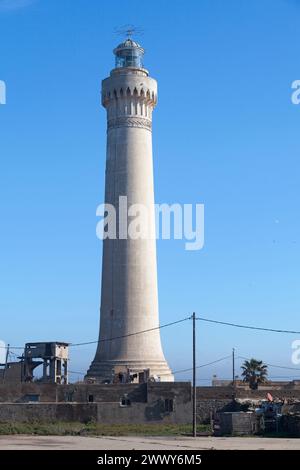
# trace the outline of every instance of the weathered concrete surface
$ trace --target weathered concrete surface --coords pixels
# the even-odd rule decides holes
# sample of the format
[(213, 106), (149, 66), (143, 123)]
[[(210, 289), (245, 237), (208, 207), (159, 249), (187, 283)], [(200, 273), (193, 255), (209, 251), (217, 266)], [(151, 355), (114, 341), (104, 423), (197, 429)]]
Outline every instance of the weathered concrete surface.
[(40, 402), (65, 402), (69, 401), (74, 402), (88, 402), (91, 395), (94, 402), (119, 402), (121, 397), (126, 393), (132, 402), (147, 402), (147, 384), (73, 384), (65, 385), (34, 383), (23, 383), (19, 382), (14, 384), (0, 384), (0, 402), (22, 403), (26, 401), (26, 395), (38, 394)]
[(197, 400), (206, 399), (222, 399), (231, 399), (233, 395), (237, 398), (243, 398), (251, 400), (254, 399), (265, 399), (268, 392), (275, 398), (296, 398), (300, 399), (300, 390), (299, 386), (282, 386), (282, 388), (278, 388), (275, 390), (271, 387), (262, 389), (260, 388), (257, 390), (252, 390), (248, 388), (238, 388), (234, 390), (232, 387), (197, 387)]
[(197, 422), (200, 424), (209, 424), (211, 420), (212, 415), (217, 412), (235, 411), (235, 406), (234, 402), (230, 399), (223, 399), (225, 400), (217, 399), (203, 399), (201, 400), (197, 400)]
[(248, 438), (229, 438), (199, 437), (195, 439), (184, 437), (101, 437), (55, 436), (0, 436), (0, 450), (65, 450), (134, 450), (211, 450), (215, 449), (220, 450), (300, 450), (300, 439)]
[[(21, 384), (14, 386), (0, 386), (0, 421), (5, 422), (15, 421), (20, 422), (34, 422), (72, 421), (87, 422), (92, 421), (109, 424), (124, 423), (141, 423), (158, 422), (184, 424), (191, 422), (192, 416), (191, 388), (190, 383), (183, 382), (171, 383), (163, 383), (98, 385), (76, 384), (65, 385), (45, 384)], [(126, 393), (132, 405), (126, 407), (120, 406), (121, 399)], [(39, 401), (34, 403), (25, 398), (30, 394), (39, 396)]]
[[(132, 402), (143, 402), (150, 401), (155, 397), (172, 398), (176, 397), (177, 401), (184, 402), (191, 399), (191, 386), (190, 382), (168, 382), (141, 384), (91, 384), (77, 383), (65, 385), (34, 383), (0, 383), (0, 402), (24, 402), (25, 395), (35, 394), (39, 395), (39, 402), (65, 402), (69, 401), (78, 402), (88, 402), (91, 395), (94, 402), (119, 402), (121, 396), (127, 393)], [(206, 407), (206, 416), (210, 409), (225, 406), (231, 402), (235, 391), (230, 387), (197, 387), (197, 401)], [(300, 389), (283, 387), (282, 389), (275, 392), (271, 389), (267, 389), (275, 398), (296, 399), (300, 400)], [(236, 389), (235, 394), (236, 398), (255, 399), (264, 399), (266, 396), (266, 390), (252, 390)]]
[(231, 435), (236, 436), (250, 435), (254, 434), (255, 429), (256, 419), (255, 413), (251, 412), (224, 412), (218, 414), (218, 423), (220, 427), (215, 434), (217, 436)]
[(147, 385), (147, 402), (152, 403), (158, 399), (163, 399), (163, 400), (167, 398), (171, 399), (175, 399), (177, 404), (180, 403), (186, 403), (191, 402), (192, 396), (192, 391), (191, 386), (189, 382), (178, 382), (170, 383), (164, 382), (156, 383), (148, 382)]
[[(5, 421), (13, 420), (22, 422), (32, 421), (47, 422), (55, 420), (88, 422), (95, 421), (110, 424), (121, 423), (142, 423), (157, 422), (185, 424), (191, 422), (192, 418), (191, 384), (187, 382), (162, 382), (158, 383), (136, 384), (75, 384), (63, 385), (34, 383), (0, 384), (0, 420)], [(233, 392), (232, 387), (197, 387), (197, 424), (209, 424), (212, 413), (219, 412), (241, 411), (243, 406), (232, 400)], [(236, 398), (258, 399), (265, 398), (265, 391), (236, 390)], [(300, 390), (292, 390), (284, 388), (275, 392), (270, 391), (275, 397), (300, 399)], [(296, 419), (292, 425), (292, 420), (286, 429), (298, 436), (300, 427)], [(131, 402), (131, 408), (120, 408), (120, 400), (126, 393)], [(299, 411), (299, 406), (294, 404), (285, 406), (286, 412), (292, 412)], [(28, 395), (39, 395), (39, 403), (29, 403)], [(165, 403), (170, 399), (173, 403), (173, 411), (167, 413)]]
[(191, 402), (184, 404), (175, 404), (174, 412), (166, 411), (163, 400), (159, 399), (151, 403), (132, 403), (132, 405), (127, 407), (121, 407), (119, 403), (15, 403), (11, 404), (7, 403), (0, 403), (0, 422), (31, 422), (49, 423), (58, 421), (65, 422), (79, 422), (86, 423), (91, 421), (106, 424), (138, 424), (155, 422), (169, 424), (187, 424), (191, 422), (192, 411)]

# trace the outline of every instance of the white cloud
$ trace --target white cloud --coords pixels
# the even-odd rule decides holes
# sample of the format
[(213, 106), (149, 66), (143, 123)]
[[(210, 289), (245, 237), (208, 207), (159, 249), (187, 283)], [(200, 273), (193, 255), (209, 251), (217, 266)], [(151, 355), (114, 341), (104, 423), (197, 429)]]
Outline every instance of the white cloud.
[(34, 3), (37, 0), (0, 0), (0, 12), (7, 11), (11, 11), (20, 9), (28, 6)]

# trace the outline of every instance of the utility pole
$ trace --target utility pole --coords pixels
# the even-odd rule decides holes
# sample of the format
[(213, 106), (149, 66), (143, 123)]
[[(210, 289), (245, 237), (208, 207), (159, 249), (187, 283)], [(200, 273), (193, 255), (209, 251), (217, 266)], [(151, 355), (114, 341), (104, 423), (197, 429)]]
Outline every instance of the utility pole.
[(5, 366), (3, 373), (3, 383), (5, 379), (5, 376), (8, 364), (9, 351), (10, 345), (8, 344), (6, 349), (6, 353)]
[(233, 389), (235, 392), (235, 348), (233, 348), (232, 351), (232, 381)]
[(192, 318), (193, 320), (193, 437), (197, 437), (197, 413), (196, 386), (196, 315), (194, 311)]

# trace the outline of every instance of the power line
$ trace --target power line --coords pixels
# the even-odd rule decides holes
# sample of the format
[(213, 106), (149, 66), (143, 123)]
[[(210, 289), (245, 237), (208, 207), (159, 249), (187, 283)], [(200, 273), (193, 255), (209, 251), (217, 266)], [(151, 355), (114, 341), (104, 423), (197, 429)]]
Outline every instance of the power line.
[(271, 375), (273, 376), (268, 376), (272, 379), (280, 378), (291, 379), (291, 378), (296, 379), (300, 378), (300, 376), (292, 376), (294, 375), (288, 376), (275, 376)]
[[(288, 334), (300, 334), (300, 331), (267, 328), (263, 327), (258, 327), (249, 325), (237, 324), (229, 322), (215, 320), (203, 317), (196, 317), (196, 320), (217, 324), (239, 328), (261, 331), (281, 333)], [(98, 344), (101, 342), (106, 342), (133, 336), (149, 332), (168, 327), (173, 325), (178, 324), (191, 319), (192, 317), (190, 316), (177, 321), (172, 322), (153, 328), (132, 333), (115, 337), (109, 338), (93, 341), (78, 343), (70, 343), (70, 347), (74, 347), (94, 344)], [(21, 350), (25, 348), (21, 346), (14, 346), (10, 349)], [(3, 349), (7, 349), (7, 346), (0, 346)]]
[[(277, 368), (289, 370), (300, 371), (300, 368), (289, 367), (287, 366), (276, 365), (267, 363), (265, 363), (267, 366)], [(248, 361), (252, 359), (245, 357), (241, 356), (237, 356), (241, 359), (246, 360)]]
[(267, 366), (277, 368), (289, 370), (300, 371), (300, 369), (299, 368), (295, 368), (291, 367), (283, 366), (271, 364), (266, 363), (268, 364), (265, 365), (269, 365)]
[(81, 343), (72, 343), (71, 342), (70, 347), (74, 347), (93, 344), (97, 344), (103, 342), (111, 341), (124, 338), (133, 336), (149, 332), (168, 327), (173, 325), (178, 324), (191, 319), (191, 317), (187, 317), (180, 320), (176, 321), (156, 327), (149, 329), (136, 332), (116, 337), (107, 338), (105, 339), (101, 339), (97, 341), (93, 341)]
[[(13, 347), (9, 347), (10, 351), (12, 349), (24, 350), (24, 347), (18, 346), (11, 346)], [(8, 346), (0, 346), (0, 349), (3, 349), (7, 350), (7, 348), (8, 350)]]
[[(168, 327), (173, 325), (178, 324), (191, 319), (193, 317), (189, 316), (191, 317), (186, 317), (182, 319), (162, 325), (149, 329), (136, 332), (116, 337), (114, 337), (93, 341), (78, 343), (70, 343), (69, 346), (72, 347), (82, 346), (86, 345), (97, 344), (101, 342), (106, 342), (133, 336), (149, 332)], [(10, 349), (23, 350), (24, 350), (24, 347), (18, 346), (13, 346), (15, 347), (10, 347)], [(0, 346), (0, 348), (4, 349), (8, 349), (8, 347), (6, 346)]]
[(259, 327), (238, 324), (227, 322), (214, 320), (202, 317), (197, 317), (196, 320), (212, 323), (235, 327), (240, 328), (263, 331), (280, 333), (293, 334), (300, 334), (300, 331), (287, 330), (279, 329), (275, 329)]
[[(209, 363), (203, 364), (199, 366), (195, 367), (198, 368), (196, 369), (201, 368), (218, 363), (225, 360), (232, 357), (231, 356), (231, 355), (224, 357), (216, 360)], [(189, 368), (189, 369), (180, 370), (172, 372), (174, 373), (172, 374), (177, 374), (185, 372), (188, 372), (193, 370), (193, 368)]]
[[(201, 368), (218, 363), (223, 361), (232, 357), (233, 356), (229, 355), (224, 357), (208, 363), (197, 366), (197, 368)], [(297, 371), (300, 371), (300, 369), (299, 368), (295, 368), (284, 366), (277, 365), (265, 363), (267, 366), (272, 367)], [(175, 371), (174, 370), (173, 374), (178, 374), (180, 373), (189, 372), (193, 370), (192, 368), (188, 368), (190, 369), (186, 369)], [(251, 360), (249, 358), (241, 356), (238, 356), (239, 359), (247, 360)], [(294, 376), (290, 376), (288, 377), (292, 377)]]

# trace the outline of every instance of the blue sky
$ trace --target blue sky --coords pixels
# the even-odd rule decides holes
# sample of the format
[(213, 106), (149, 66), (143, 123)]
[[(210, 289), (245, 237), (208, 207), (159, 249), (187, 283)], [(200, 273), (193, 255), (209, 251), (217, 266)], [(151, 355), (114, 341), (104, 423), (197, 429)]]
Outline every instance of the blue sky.
[[(145, 64), (159, 84), (159, 104), (154, 114), (154, 155), (156, 202), (205, 203), (205, 248), (198, 252), (184, 251), (184, 241), (158, 241), (158, 263), (160, 318), (162, 324), (185, 317), (194, 311), (203, 316), (225, 321), (299, 330), (300, 236), (299, 205), (300, 145), (299, 141), (300, 107), (291, 104), (291, 83), (299, 78), (300, 33), (300, 0), (227, 0), (176, 1), (24, 0), (0, 0), (0, 79), (7, 83), (7, 104), (0, 107), (0, 242), (0, 338), (15, 345), (37, 340), (62, 340), (77, 342), (97, 339), (99, 315), (101, 243), (96, 237), (96, 206), (103, 201), (106, 127), (105, 111), (100, 104), (100, 85), (113, 66), (112, 50), (121, 39), (113, 33), (115, 28), (132, 22), (145, 30), (138, 39), (146, 49)], [(291, 366), (291, 343), (297, 336), (253, 332), (198, 322), (197, 360), (200, 365), (230, 354), (233, 346), (241, 356), (254, 356), (270, 363)], [(191, 323), (162, 330), (165, 354), (174, 370), (190, 367), (191, 361)], [(94, 346), (72, 350), (72, 370), (85, 372), (94, 354)], [(231, 377), (230, 360), (199, 370), (198, 381), (203, 384), (213, 375)], [(272, 376), (288, 375), (293, 372), (271, 369)], [(189, 378), (189, 373), (177, 378)]]

